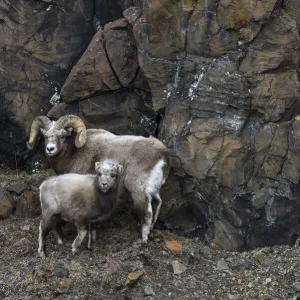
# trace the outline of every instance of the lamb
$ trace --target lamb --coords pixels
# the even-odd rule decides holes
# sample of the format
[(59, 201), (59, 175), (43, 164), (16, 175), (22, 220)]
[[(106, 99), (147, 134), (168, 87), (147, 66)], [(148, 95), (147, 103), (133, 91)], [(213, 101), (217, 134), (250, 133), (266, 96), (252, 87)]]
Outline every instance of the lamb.
[(117, 188), (120, 177), (123, 171), (123, 166), (111, 160), (105, 160), (95, 163), (95, 171), (97, 175), (67, 174), (51, 177), (43, 182), (40, 187), (40, 197), (42, 212), (42, 216), (39, 229), (39, 245), (38, 252), (42, 257), (46, 256), (45, 251), (45, 239), (48, 233), (52, 230), (57, 237), (58, 243), (62, 243), (61, 232), (57, 222), (60, 218), (66, 221), (74, 222), (77, 228), (78, 234), (72, 245), (72, 252), (75, 253), (85, 237), (89, 232), (88, 247), (90, 249), (91, 239), (91, 235), (95, 236), (95, 231), (91, 232), (91, 223), (106, 220), (110, 217), (116, 206), (117, 196)]
[[(142, 226), (142, 241), (147, 242), (150, 230), (154, 225), (158, 217), (162, 201), (159, 194), (162, 185), (164, 184), (170, 169), (170, 153), (163, 143), (157, 139), (152, 137), (147, 138), (140, 136), (123, 135), (119, 136), (102, 129), (86, 129), (84, 122), (79, 117), (72, 115), (68, 115), (60, 118), (56, 121), (51, 121), (47, 116), (39, 116), (35, 118), (32, 124), (29, 140), (27, 144), (29, 148), (33, 149), (40, 131), (44, 137), (45, 147), (45, 153), (52, 167), (57, 174), (72, 173), (85, 174), (94, 173), (94, 163), (104, 158), (109, 158), (117, 160), (123, 165), (124, 171), (122, 183), (123, 187), (130, 193), (141, 220)], [(156, 211), (154, 213), (152, 205), (153, 201), (157, 203)]]

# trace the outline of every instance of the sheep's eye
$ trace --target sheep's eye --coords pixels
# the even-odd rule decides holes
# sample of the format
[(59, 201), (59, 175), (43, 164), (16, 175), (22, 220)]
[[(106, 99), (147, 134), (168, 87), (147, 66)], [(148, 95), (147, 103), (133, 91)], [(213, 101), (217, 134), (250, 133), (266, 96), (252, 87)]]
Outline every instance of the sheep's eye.
[(99, 173), (98, 172), (98, 176), (101, 176), (103, 174)]
[(110, 175), (112, 176), (110, 177), (115, 178), (115, 175), (113, 174)]

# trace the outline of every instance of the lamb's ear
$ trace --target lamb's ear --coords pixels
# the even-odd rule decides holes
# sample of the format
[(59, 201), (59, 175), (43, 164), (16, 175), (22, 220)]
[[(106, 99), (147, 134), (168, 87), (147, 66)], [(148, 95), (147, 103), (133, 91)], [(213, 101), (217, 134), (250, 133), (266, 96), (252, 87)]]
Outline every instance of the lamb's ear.
[(118, 165), (117, 172), (118, 172), (118, 176), (121, 176), (123, 173), (123, 166), (122, 165)]
[(100, 166), (100, 162), (95, 162), (95, 172), (97, 173)]

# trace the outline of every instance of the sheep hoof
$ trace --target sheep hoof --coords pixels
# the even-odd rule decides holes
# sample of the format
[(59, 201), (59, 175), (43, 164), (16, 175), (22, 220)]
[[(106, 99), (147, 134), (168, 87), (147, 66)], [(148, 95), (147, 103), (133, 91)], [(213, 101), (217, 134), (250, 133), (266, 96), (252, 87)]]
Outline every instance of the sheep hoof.
[(72, 248), (72, 254), (76, 254), (77, 253), (77, 249), (76, 248)]
[(148, 233), (147, 235), (145, 234), (143, 235), (142, 236), (142, 243), (144, 244), (148, 242)]
[(44, 251), (40, 250), (38, 250), (38, 253), (41, 258), (44, 259), (46, 258), (46, 255)]
[(144, 237), (143, 236), (141, 243), (142, 244), (146, 244), (148, 241), (148, 236)]
[(58, 239), (57, 242), (59, 245), (63, 245), (64, 244), (63, 241), (64, 240)]

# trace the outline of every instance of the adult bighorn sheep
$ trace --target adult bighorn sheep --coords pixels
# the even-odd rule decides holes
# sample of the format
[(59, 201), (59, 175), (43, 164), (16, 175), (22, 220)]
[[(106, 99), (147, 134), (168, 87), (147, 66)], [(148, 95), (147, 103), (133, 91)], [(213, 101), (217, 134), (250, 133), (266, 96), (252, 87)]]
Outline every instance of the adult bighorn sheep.
[[(84, 123), (79, 117), (72, 115), (68, 115), (62, 117), (56, 121), (51, 121), (47, 116), (39, 116), (35, 118), (32, 124), (29, 141), (27, 145), (31, 150), (35, 144), (40, 131), (41, 131), (44, 137), (45, 147), (45, 153), (52, 167), (57, 174), (70, 173), (87, 174), (94, 173), (94, 163), (104, 158), (109, 158), (117, 161), (124, 166), (123, 185), (130, 193), (142, 224), (142, 241), (147, 242), (150, 230), (154, 225), (157, 219), (160, 209), (162, 201), (159, 194), (161, 186), (164, 184), (169, 172), (170, 166), (170, 154), (168, 149), (158, 139), (151, 137), (147, 138), (140, 136), (123, 135), (119, 136), (102, 129), (87, 129)], [(152, 201), (157, 201), (156, 211), (153, 215)]]
[(88, 248), (90, 248), (91, 238), (91, 223), (108, 220), (116, 206), (117, 190), (119, 179), (123, 171), (123, 166), (111, 160), (104, 160), (95, 164), (95, 171), (97, 175), (65, 174), (51, 177), (43, 182), (40, 187), (40, 197), (42, 212), (42, 216), (39, 231), (39, 247), (38, 251), (41, 256), (45, 256), (45, 239), (50, 230), (53, 230), (57, 237), (58, 243), (62, 244), (62, 238), (57, 226), (57, 219), (60, 218), (66, 221), (70, 221), (74, 222), (77, 228), (78, 234), (72, 245), (72, 252), (76, 252), (78, 248), (81, 244), (87, 233), (89, 233)]

